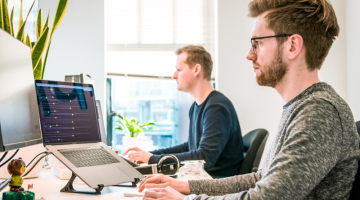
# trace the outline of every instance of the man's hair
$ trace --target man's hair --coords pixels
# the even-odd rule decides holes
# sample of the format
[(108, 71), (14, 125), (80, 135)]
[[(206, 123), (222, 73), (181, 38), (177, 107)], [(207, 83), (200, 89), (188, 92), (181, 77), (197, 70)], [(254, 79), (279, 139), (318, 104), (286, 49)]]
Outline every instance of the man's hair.
[(200, 64), (202, 66), (204, 74), (204, 79), (209, 80), (211, 80), (211, 74), (213, 66), (213, 62), (211, 56), (204, 48), (205, 47), (194, 45), (190, 45), (178, 49), (175, 51), (176, 55), (180, 55), (182, 53), (187, 53), (187, 58), (185, 62), (185, 63), (189, 65), (190, 69), (194, 67), (196, 64)]
[[(275, 34), (298, 34), (302, 36), (306, 52), (305, 57), (309, 70), (320, 69), (324, 60), (328, 53), (336, 37), (339, 33), (339, 27), (334, 9), (328, 0), (253, 0), (249, 5), (249, 17), (256, 17), (265, 12), (266, 11), (271, 11), (267, 14), (266, 19), (268, 28), (274, 30)], [(286, 37), (284, 38), (276, 38), (280, 46), (286, 40)]]

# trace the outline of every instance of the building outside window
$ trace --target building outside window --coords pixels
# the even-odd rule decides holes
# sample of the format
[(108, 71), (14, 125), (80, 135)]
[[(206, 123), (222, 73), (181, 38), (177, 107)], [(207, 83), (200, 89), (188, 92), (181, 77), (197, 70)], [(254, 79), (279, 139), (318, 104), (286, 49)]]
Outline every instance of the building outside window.
[[(105, 20), (106, 40), (106, 68), (108, 76), (108, 95), (107, 110), (109, 115), (112, 110), (119, 114), (137, 118), (141, 122), (150, 120), (154, 121), (159, 130), (148, 130), (144, 133), (154, 141), (153, 149), (169, 147), (187, 141), (189, 126), (189, 109), (194, 100), (189, 94), (177, 91), (177, 81), (170, 79), (175, 71), (176, 59), (175, 50), (184, 46), (193, 44), (202, 46), (214, 56), (215, 49), (214, 28), (214, 0), (106, 0)], [(112, 144), (117, 150), (122, 150), (122, 137), (125, 133), (119, 130), (113, 130), (118, 117), (108, 117), (108, 135), (110, 134)]]

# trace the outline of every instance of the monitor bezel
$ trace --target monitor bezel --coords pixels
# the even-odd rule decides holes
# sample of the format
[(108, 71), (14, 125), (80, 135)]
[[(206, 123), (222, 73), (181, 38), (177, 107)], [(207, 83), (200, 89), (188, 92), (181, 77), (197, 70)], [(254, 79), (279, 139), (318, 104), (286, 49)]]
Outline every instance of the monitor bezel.
[[(1, 137), (0, 138), (0, 152), (4, 152), (12, 150), (14, 150), (30, 146), (38, 144), (43, 143), (43, 141), (42, 134), (40, 134), (41, 137), (37, 139), (26, 141), (16, 143), (6, 144), (6, 146), (3, 142), (3, 138)], [(1, 123), (0, 124), (0, 135), (2, 136)], [(40, 120), (39, 122), (39, 128), (40, 126)], [(40, 131), (39, 129), (40, 133), (41, 133), (41, 128)]]
[[(45, 80), (35, 79), (35, 84), (34, 84), (36, 92), (36, 96), (38, 104), (39, 117), (40, 121), (40, 127), (42, 139), (42, 141), (45, 148), (48, 145), (62, 145), (77, 144), (92, 143), (96, 143), (101, 142), (101, 135), (99, 129), (99, 124), (97, 123), (96, 124), (97, 131), (100, 139), (83, 141), (71, 142), (45, 142), (44, 139), (44, 134), (42, 130), (41, 112), (39, 104), (38, 92), (37, 87), (37, 83), (48, 84), (50, 83), (48, 82), (55, 82), (60, 85), (69, 85), (74, 86), (75, 84), (79, 84), (86, 87), (91, 87), (94, 92), (94, 88), (92, 84), (81, 83), (69, 82), (59, 81), (49, 80)], [(93, 97), (95, 113), (96, 123), (97, 121), (98, 123), (98, 116), (96, 106), (95, 91)]]

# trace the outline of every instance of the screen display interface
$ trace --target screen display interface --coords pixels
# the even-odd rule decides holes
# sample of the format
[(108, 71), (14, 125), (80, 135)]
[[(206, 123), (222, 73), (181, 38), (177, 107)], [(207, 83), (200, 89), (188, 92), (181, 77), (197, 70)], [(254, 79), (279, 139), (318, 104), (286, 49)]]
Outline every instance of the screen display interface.
[(88, 84), (72, 83), (49, 81), (37, 81), (36, 84), (37, 95), (44, 143), (61, 143), (93, 141), (99, 141), (100, 137), (98, 129), (97, 117), (95, 104), (94, 91), (92, 85)]

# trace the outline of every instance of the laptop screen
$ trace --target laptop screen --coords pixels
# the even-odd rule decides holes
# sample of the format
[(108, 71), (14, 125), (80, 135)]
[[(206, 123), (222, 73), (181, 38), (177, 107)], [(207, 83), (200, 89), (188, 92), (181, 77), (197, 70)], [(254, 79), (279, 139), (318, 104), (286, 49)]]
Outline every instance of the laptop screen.
[(99, 132), (93, 86), (91, 84), (87, 84), (64, 82), (40, 80), (36, 80), (36, 88), (39, 107), (40, 118), (44, 144), (64, 144), (75, 143), (96, 142), (100, 141), (100, 136)]

